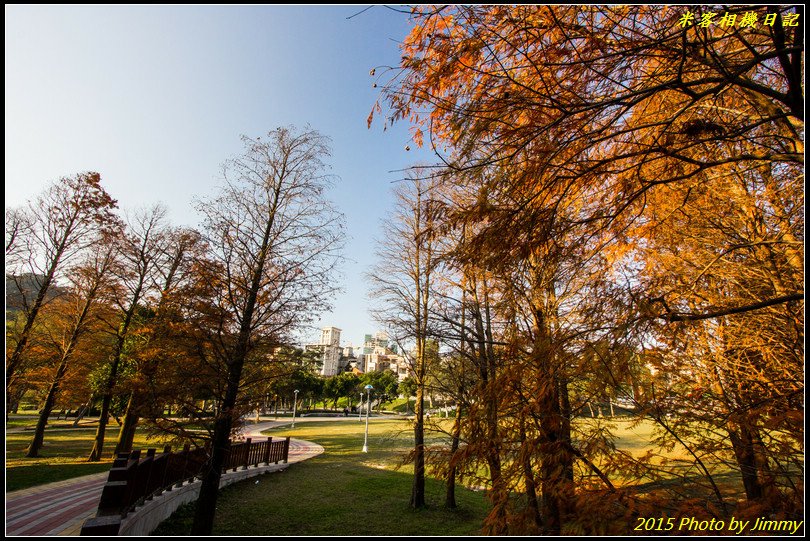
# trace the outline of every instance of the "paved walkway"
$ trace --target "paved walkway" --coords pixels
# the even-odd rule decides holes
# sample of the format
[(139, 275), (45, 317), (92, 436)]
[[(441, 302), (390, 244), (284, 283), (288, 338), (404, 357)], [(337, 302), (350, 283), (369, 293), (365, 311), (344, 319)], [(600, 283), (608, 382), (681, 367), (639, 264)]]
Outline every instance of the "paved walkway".
[[(109, 473), (104, 472), (24, 489), (6, 494), (6, 535), (78, 535), (85, 520), (95, 515), (102, 490)], [(299, 462), (320, 454), (325, 450), (320, 445), (303, 440), (292, 439), (290, 443), (288, 463)], [(262, 422), (245, 427), (244, 436), (257, 439), (265, 437), (260, 431), (279, 426), (289, 424), (291, 420)], [(306, 418), (311, 421), (324, 419)]]

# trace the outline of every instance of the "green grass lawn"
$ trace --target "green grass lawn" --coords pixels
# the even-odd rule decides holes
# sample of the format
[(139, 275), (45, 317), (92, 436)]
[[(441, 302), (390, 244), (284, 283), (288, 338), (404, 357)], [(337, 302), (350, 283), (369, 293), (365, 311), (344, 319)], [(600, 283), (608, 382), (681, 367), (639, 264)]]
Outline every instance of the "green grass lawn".
[[(44, 445), (38, 458), (28, 458), (24, 456), (33, 436), (33, 431), (6, 433), (6, 491), (9, 492), (52, 482), (110, 470), (112, 462), (112, 454), (118, 434), (118, 426), (113, 423), (109, 426), (106, 434), (105, 449), (106, 458), (102, 462), (92, 463), (85, 462), (92, 446), (96, 428), (86, 428), (68, 429), (49, 426), (45, 433)], [(136, 434), (134, 448), (162, 447), (159, 441), (147, 440), (143, 434)], [(28, 426), (19, 418), (16, 427)], [(34, 417), (32, 425), (37, 421)]]
[[(321, 444), (327, 450), (322, 455), (289, 467), (287, 471), (268, 475), (236, 484), (224, 489), (220, 495), (213, 535), (473, 535), (478, 533), (489, 508), (485, 494), (457, 487), (457, 510), (443, 508), (444, 485), (440, 480), (428, 479), (426, 483), (427, 509), (413, 511), (408, 507), (412, 480), (412, 467), (396, 469), (403, 455), (412, 444), (412, 433), (407, 422), (397, 419), (371, 418), (369, 430), (369, 453), (362, 453), (364, 424), (358, 421), (300, 423), (294, 430), (287, 427), (265, 432), (275, 437), (292, 436)], [(193, 504), (181, 509), (155, 531), (153, 535), (188, 535), (193, 514)]]
[[(224, 489), (219, 502), (214, 535), (333, 535), (468, 535), (477, 534), (490, 506), (484, 493), (457, 487), (458, 510), (443, 509), (444, 485), (440, 480), (428, 479), (426, 483), (427, 508), (416, 512), (408, 507), (412, 480), (412, 466), (401, 464), (404, 455), (411, 449), (413, 438), (411, 423), (404, 418), (371, 417), (369, 432), (369, 453), (362, 453), (364, 423), (356, 417), (347, 420), (302, 422), (293, 430), (287, 425), (265, 433), (275, 437), (291, 436), (320, 443), (327, 451), (322, 455), (291, 467), (286, 471), (247, 481)], [(95, 431), (93, 427), (66, 429), (72, 422), (58, 421), (49, 426), (40, 458), (26, 459), (24, 453), (34, 433), (30, 430), (19, 432), (19, 427), (33, 427), (36, 416), (13, 416), (7, 427), (15, 430), (6, 434), (6, 479), (8, 491), (108, 470), (118, 430), (115, 422), (108, 428), (105, 450), (108, 459), (100, 463), (86, 463)], [(654, 432), (652, 424), (645, 422), (634, 426), (625, 418), (607, 420), (614, 428), (616, 447), (640, 457), (650, 448)], [(192, 510), (190, 505), (180, 510), (155, 533), (166, 535), (187, 535), (190, 527)], [(614, 479), (617, 484), (649, 484), (651, 490), (682, 481), (664, 476), (656, 481), (643, 479)], [(712, 468), (724, 492), (740, 483), (736, 475)], [(690, 460), (684, 449), (677, 446), (661, 453), (668, 460)], [(146, 439), (144, 434), (137, 434), (135, 448), (163, 447), (160, 441)], [(427, 434), (427, 445), (434, 445), (446, 440), (447, 435)], [(436, 417), (431, 421), (448, 429), (453, 420)], [(706, 488), (684, 486), (683, 490), (703, 496)], [(591, 423), (603, 421), (582, 419), (576, 422)]]

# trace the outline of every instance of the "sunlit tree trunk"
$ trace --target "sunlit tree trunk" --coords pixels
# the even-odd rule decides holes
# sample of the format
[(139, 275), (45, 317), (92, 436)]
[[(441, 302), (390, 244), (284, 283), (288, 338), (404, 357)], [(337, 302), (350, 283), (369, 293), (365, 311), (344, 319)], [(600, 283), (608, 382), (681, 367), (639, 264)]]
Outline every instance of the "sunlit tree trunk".
[(455, 488), (457, 472), (456, 455), (458, 451), (460, 443), (462, 411), (461, 405), (457, 403), (453, 426), (451, 431), (450, 464), (446, 479), (445, 507), (452, 509), (456, 508)]

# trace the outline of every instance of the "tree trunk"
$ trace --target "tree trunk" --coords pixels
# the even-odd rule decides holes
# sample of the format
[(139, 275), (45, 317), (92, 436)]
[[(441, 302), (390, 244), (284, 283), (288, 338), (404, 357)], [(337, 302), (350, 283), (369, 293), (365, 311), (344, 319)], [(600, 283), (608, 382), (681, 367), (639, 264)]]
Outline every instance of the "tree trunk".
[(558, 376), (559, 388), (561, 419), (561, 439), (567, 451), (563, 454), (564, 472), (565, 477), (569, 482), (571, 491), (573, 491), (574, 473), (574, 454), (568, 451), (573, 448), (571, 433), (571, 419), (573, 415), (570, 400), (567, 383), (567, 376), (562, 375)]
[(210, 535), (213, 527), (219, 486), (223, 464), (230, 445), (229, 439), (233, 421), (233, 409), (236, 403), (240, 379), (245, 355), (243, 354), (229, 368), (228, 382), (225, 397), (216, 418), (213, 439), (212, 454), (202, 479), (199, 496), (196, 503), (194, 519), (191, 530), (191, 535)]
[(750, 501), (755, 501), (761, 499), (765, 493), (763, 485), (759, 477), (759, 467), (753, 434), (743, 426), (739, 426), (736, 430), (729, 430), (728, 433), (730, 438), (742, 479), (746, 494), (746, 498)]
[(486, 375), (486, 386), (485, 390), (488, 443), (488, 453), (487, 460), (490, 470), (493, 495), (493, 506), (495, 510), (492, 534), (497, 535), (508, 535), (507, 510), (509, 494), (504, 482), (501, 469), (499, 417), (499, 390), (497, 386), (497, 359), (494, 352), (491, 319), (491, 313), (488, 298), (488, 288), (485, 280), (482, 281), (484, 294), (484, 308), (483, 319), (479, 317), (481, 325), (481, 351), (484, 356)]
[(213, 447), (208, 469), (203, 477), (199, 495), (196, 504), (194, 519), (191, 530), (191, 535), (210, 535), (212, 531), (222, 467), (230, 444), (229, 439), (233, 421), (233, 411), (236, 404), (244, 362), (248, 356), (252, 331), (253, 319), (265, 263), (268, 257), (269, 244), (279, 198), (280, 187), (276, 191), (270, 217), (265, 227), (261, 248), (257, 256), (257, 264), (251, 276), (251, 285), (242, 315), (239, 333), (229, 365), (227, 384), (224, 398), (216, 418), (213, 440)]
[(461, 424), (461, 406), (457, 405), (455, 418), (451, 434), (452, 436), (450, 455), (450, 467), (449, 465), (446, 481), (445, 507), (452, 509), (457, 507), (455, 496), (455, 491), (457, 468), (455, 461), (457, 452), (460, 444)]
[(535, 479), (531, 459), (533, 453), (527, 442), (525, 419), (525, 415), (521, 412), (519, 423), (519, 434), (521, 446), (520, 455), (526, 493), (527, 508), (531, 522), (535, 532), (539, 531), (542, 524), (539, 502), (537, 496)]
[(88, 400), (88, 402), (77, 411), (77, 415), (72, 426), (74, 429), (78, 426), (80, 421), (89, 413), (92, 407), (93, 398), (91, 394), (91, 396)]
[(39, 457), (38, 452), (42, 447), (44, 439), (44, 433), (48, 419), (54, 406), (61, 381), (67, 366), (67, 358), (63, 356), (62, 360), (47, 394), (43, 407), (40, 413), (34, 435), (25, 456), (29, 458)]
[(125, 321), (123, 332), (119, 334), (109, 376), (105, 384), (105, 389), (102, 398), (102, 403), (101, 412), (95, 437), (93, 447), (87, 460), (91, 462), (99, 461), (102, 455), (107, 424), (109, 420), (110, 408), (113, 395), (113, 390), (117, 377), (117, 372), (120, 361), (123, 348), (124, 338), (131, 314)]
[(414, 441), (414, 474), (410, 504), (411, 508), (421, 508), (425, 506), (425, 483), (424, 444), (424, 385), (418, 382), (415, 406)]
[[(564, 461), (560, 459), (564, 450), (561, 444), (559, 405), (559, 398), (554, 384), (541, 384), (541, 388), (547, 389), (538, 399), (542, 411), (539, 416), (541, 431), (540, 446), (541, 462), (540, 473), (543, 498), (543, 517), (547, 534), (560, 535), (562, 523), (563, 500), (565, 491), (564, 476)], [(544, 380), (548, 381), (550, 375), (546, 372)]]
[(137, 403), (139, 398), (134, 390), (130, 395), (124, 416), (124, 419), (120, 429), (118, 439), (114, 453), (116, 456), (120, 453), (128, 453), (132, 451), (135, 434), (139, 420), (139, 416), (137, 412)]
[(109, 419), (109, 413), (112, 395), (109, 393), (105, 392), (102, 401), (101, 411), (92, 449), (88, 458), (88, 462), (95, 462), (100, 461), (102, 455), (106, 428)]
[(573, 459), (570, 450), (570, 422), (563, 408), (563, 402), (568, 402), (567, 395), (564, 399), (561, 395), (563, 391), (567, 394), (567, 387), (560, 360), (553, 347), (549, 320), (541, 296), (534, 301), (534, 326), (533, 365), (537, 371), (538, 389), (536, 400), (538, 408), (540, 471), (542, 497), (542, 516), (545, 534), (560, 535), (564, 516), (569, 508), (573, 493), (572, 471)]
[[(79, 312), (68, 341), (64, 348), (61, 359), (52, 383), (50, 387), (42, 410), (40, 414), (34, 436), (26, 454), (27, 457), (37, 457), (43, 441), (48, 418), (54, 406), (61, 382), (84, 327), (84, 323), (97, 292), (100, 281), (100, 275), (98, 280), (90, 289)], [(79, 416), (77, 411), (77, 421)]]

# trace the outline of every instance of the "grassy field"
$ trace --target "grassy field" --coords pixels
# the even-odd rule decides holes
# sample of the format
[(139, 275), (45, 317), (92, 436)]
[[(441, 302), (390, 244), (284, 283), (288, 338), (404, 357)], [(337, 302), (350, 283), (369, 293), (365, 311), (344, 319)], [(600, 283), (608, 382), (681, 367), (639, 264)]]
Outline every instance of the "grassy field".
[[(403, 454), (412, 444), (412, 435), (406, 422), (398, 419), (372, 418), (369, 429), (369, 453), (362, 453), (364, 424), (358, 421), (320, 422), (301, 423), (294, 429), (283, 427), (265, 433), (274, 436), (291, 436), (319, 443), (326, 449), (324, 454), (301, 463), (291, 465), (286, 472), (268, 475), (231, 486), (221, 491), (213, 535), (472, 535), (478, 533), (489, 506), (484, 494), (459, 487), (457, 493), (458, 509), (450, 510), (443, 508), (444, 486), (440, 480), (428, 479), (426, 483), (427, 508), (416, 512), (408, 507), (412, 478), (412, 467), (397, 469)], [(191, 505), (175, 512), (153, 535), (185, 535), (189, 533), (193, 510)]]
[[(409, 423), (402, 419), (378, 417), (370, 419), (369, 454), (361, 453), (364, 424), (358, 420), (331, 422), (300, 422), (294, 430), (284, 426), (264, 433), (276, 437), (290, 436), (317, 442), (327, 450), (323, 455), (292, 466), (284, 473), (273, 474), (231, 486), (221, 491), (213, 535), (324, 535), (473, 535), (478, 533), (490, 506), (484, 493), (457, 487), (459, 509), (451, 511), (443, 508), (444, 486), (440, 480), (428, 479), (426, 483), (427, 510), (413, 511), (408, 506), (412, 477), (411, 465), (401, 466), (402, 458), (412, 446), (412, 434)], [(636, 456), (644, 454), (653, 435), (653, 426), (647, 422), (633, 427), (627, 420), (612, 419), (618, 446)], [(154, 535), (188, 535), (193, 517), (193, 504), (181, 509), (155, 531)], [(673, 448), (666, 453), (668, 459), (688, 458), (684, 449)], [(443, 436), (428, 437), (428, 444), (437, 443)], [(450, 419), (434, 419), (434, 423), (451, 423)]]
[[(219, 501), (215, 535), (254, 535), (258, 532), (268, 535), (379, 535), (382, 531), (406, 535), (468, 535), (477, 533), (490, 507), (484, 493), (457, 487), (458, 510), (443, 509), (444, 485), (440, 480), (428, 479), (426, 484), (427, 510), (411, 511), (408, 505), (412, 479), (411, 465), (401, 466), (402, 458), (412, 447), (411, 423), (399, 416), (371, 417), (368, 454), (362, 453), (364, 423), (356, 417), (347, 420), (299, 422), (294, 430), (286, 426), (265, 433), (276, 437), (291, 436), (320, 443), (327, 450), (323, 455), (291, 467), (284, 473), (273, 474), (225, 488)], [(49, 427), (40, 459), (28, 459), (23, 456), (33, 434), (30, 430), (19, 432), (20, 427), (33, 427), (35, 416), (12, 417), (6, 437), (6, 478), (8, 491), (108, 470), (112, 460), (88, 465), (86, 461), (95, 430), (92, 426), (68, 430), (73, 421), (56, 421)], [(652, 423), (646, 422), (633, 426), (627, 418), (579, 419), (578, 423), (609, 423), (617, 447), (639, 458), (649, 450), (654, 431)], [(672, 490), (684, 490), (693, 496), (708, 497), (707, 487), (685, 486), (680, 479), (664, 475), (655, 479), (613, 479), (617, 485), (640, 483), (652, 490), (668, 487)], [(192, 509), (188, 507), (180, 510), (155, 533), (166, 535), (185, 535), (189, 532)], [(740, 484), (738, 475), (713, 471), (724, 492)], [(693, 462), (684, 448), (675, 446), (662, 454), (667, 460)], [(148, 441), (140, 434), (136, 437), (135, 448), (161, 447), (161, 441)], [(107, 452), (111, 454), (118, 432), (114, 423), (108, 430)], [(444, 436), (428, 436), (428, 445), (438, 443)], [(434, 417), (432, 423), (450, 424), (453, 420)]]
[[(25, 452), (33, 436), (33, 430), (6, 433), (6, 488), (7, 492), (71, 478), (110, 470), (112, 462), (112, 454), (118, 434), (118, 428), (115, 424), (108, 426), (105, 448), (106, 459), (96, 463), (86, 462), (95, 434), (95, 427), (70, 428), (72, 421), (66, 423), (57, 421), (49, 426), (45, 433), (44, 445), (38, 458), (25, 458)], [(14, 417), (6, 426), (16, 428), (34, 426), (36, 422), (36, 416)], [(135, 448), (161, 447), (160, 442), (147, 440), (141, 433), (135, 437)]]

